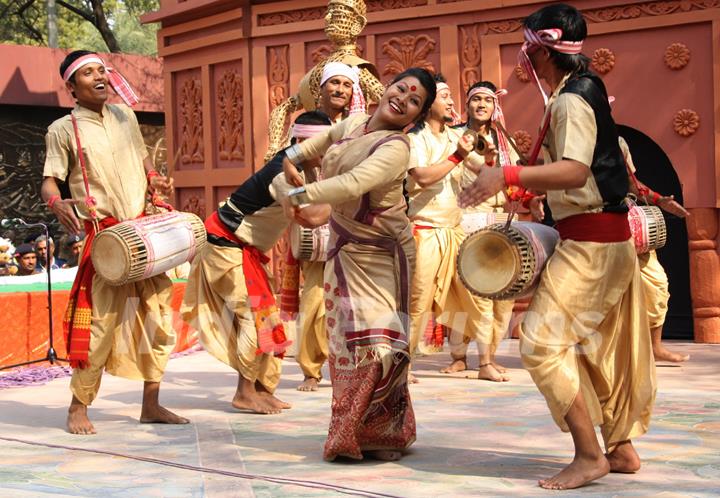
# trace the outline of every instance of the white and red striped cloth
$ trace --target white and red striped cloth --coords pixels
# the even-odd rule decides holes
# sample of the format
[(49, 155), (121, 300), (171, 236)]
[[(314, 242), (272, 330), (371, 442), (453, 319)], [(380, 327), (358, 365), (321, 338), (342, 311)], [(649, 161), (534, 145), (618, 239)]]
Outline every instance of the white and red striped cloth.
[(63, 80), (67, 82), (75, 72), (84, 66), (90, 63), (96, 63), (102, 65), (106, 70), (109, 84), (113, 89), (127, 105), (132, 106), (139, 102), (139, 98), (132, 88), (129, 83), (121, 74), (105, 63), (103, 59), (96, 54), (87, 54), (75, 60), (66, 70), (63, 75)]
[(561, 40), (563, 32), (560, 28), (546, 29), (535, 31), (525, 28), (524, 33), (525, 40), (518, 55), (518, 63), (529, 76), (532, 76), (533, 80), (543, 97), (545, 105), (547, 105), (548, 97), (541, 85), (539, 79), (527, 53), (530, 48), (535, 47), (547, 47), (560, 53), (572, 55), (581, 53), (583, 41), (571, 41)]

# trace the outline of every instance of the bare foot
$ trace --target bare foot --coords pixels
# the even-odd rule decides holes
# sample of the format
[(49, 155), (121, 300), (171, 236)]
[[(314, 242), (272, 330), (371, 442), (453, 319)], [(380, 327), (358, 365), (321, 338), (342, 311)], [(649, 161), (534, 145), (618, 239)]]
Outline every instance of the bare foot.
[(539, 480), (540, 487), (547, 489), (558, 490), (575, 489), (604, 476), (610, 471), (610, 466), (607, 460), (603, 455), (596, 459), (592, 459), (580, 458), (576, 456), (572, 462), (560, 472), (551, 478), (546, 480)]
[(314, 391), (318, 391), (318, 387), (319, 383), (318, 379), (311, 377), (305, 377), (304, 381), (297, 387), (297, 390), (307, 392)]
[(161, 405), (147, 406), (143, 403), (140, 419), (140, 423), (154, 423), (177, 424), (187, 424), (191, 421), (183, 417), (177, 415), (163, 407)]
[(67, 422), (67, 429), (70, 434), (81, 434), (85, 435), (96, 434), (93, 424), (90, 421), (87, 415), (87, 406), (80, 403), (76, 404), (72, 403), (68, 411)]
[(664, 361), (676, 363), (680, 363), (688, 360), (691, 356), (675, 353), (670, 351), (661, 344), (659, 345), (653, 345), (653, 352), (655, 361)]
[(264, 402), (275, 408), (282, 410), (287, 409), (291, 409), (292, 405), (279, 399), (272, 394), (266, 391), (258, 391), (258, 395), (261, 397)]
[(503, 374), (507, 372), (507, 370), (505, 367), (494, 361), (491, 362), (491, 363), (494, 368), (499, 372)]
[(363, 451), (364, 456), (378, 460), (385, 461), (399, 461), (402, 457), (402, 452), (397, 450), (374, 450), (370, 451)]
[(492, 363), (487, 363), (479, 366), (479, 369), (477, 378), (480, 380), (488, 380), (494, 382), (506, 382), (510, 380), (507, 376), (501, 373), (494, 367)]
[(239, 393), (236, 393), (232, 401), (232, 406), (238, 410), (261, 414), (277, 414), (281, 413), (282, 409), (271, 405), (264, 400), (260, 395), (256, 394), (251, 396), (247, 396)]
[(635, 473), (641, 468), (641, 461), (630, 440), (618, 444), (613, 451), (606, 455), (608, 461), (610, 465), (610, 471), (616, 473)]
[(408, 384), (415, 384), (419, 383), (419, 380), (410, 372), (408, 372), (408, 381), (407, 379)]
[(467, 365), (465, 356), (464, 358), (458, 359), (454, 359), (450, 365), (440, 370), (440, 372), (446, 374), (451, 373), (455, 373), (467, 370)]

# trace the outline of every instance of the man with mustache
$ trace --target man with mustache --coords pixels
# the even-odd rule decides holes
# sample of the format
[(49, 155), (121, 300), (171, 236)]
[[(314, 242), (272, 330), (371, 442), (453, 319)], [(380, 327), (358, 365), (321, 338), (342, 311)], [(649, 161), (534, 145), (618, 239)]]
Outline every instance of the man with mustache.
[[(328, 357), (328, 343), (325, 325), (325, 308), (323, 294), (323, 278), (325, 263), (321, 261), (302, 261), (301, 266), (303, 277), (303, 286), (300, 301), (298, 318), (300, 322), (301, 331), (296, 359), (304, 375), (304, 380), (296, 389), (300, 391), (316, 391), (322, 378), (321, 370)], [(328, 62), (323, 70), (320, 86), (320, 106), (318, 110), (327, 115), (333, 123), (339, 122), (351, 113), (364, 112), (365, 106), (363, 95), (359, 85), (358, 67), (352, 67), (340, 62)], [(318, 168), (304, 167), (305, 180), (309, 183), (321, 178)]]

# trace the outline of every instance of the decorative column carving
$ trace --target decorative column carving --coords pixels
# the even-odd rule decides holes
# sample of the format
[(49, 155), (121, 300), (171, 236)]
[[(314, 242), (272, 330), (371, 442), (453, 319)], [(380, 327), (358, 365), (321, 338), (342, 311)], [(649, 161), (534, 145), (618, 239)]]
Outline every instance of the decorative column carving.
[(289, 96), (289, 66), (288, 55), (289, 45), (274, 47), (269, 47), (268, 52), (269, 63), (268, 66), (268, 76), (270, 107), (271, 110), (284, 101)]
[(434, 50), (437, 43), (435, 39), (427, 35), (423, 34), (417, 36), (407, 35), (391, 38), (382, 45), (382, 52), (391, 59), (384, 67), (382, 73), (384, 75), (394, 76), (411, 67), (420, 67), (433, 72), (435, 71), (433, 64), (427, 60), (428, 54)]
[(224, 161), (242, 161), (244, 157), (243, 116), (243, 82), (241, 74), (234, 70), (229, 70), (224, 72), (217, 85), (218, 125), (218, 148), (219, 158)]
[(182, 164), (198, 163), (202, 164), (204, 162), (203, 139), (202, 102), (202, 88), (200, 78), (192, 78), (184, 81), (180, 90), (180, 100), (181, 142), (181, 160)]
[(487, 34), (487, 26), (483, 23), (460, 27), (460, 52), (461, 84), (464, 95), (471, 85), (481, 80), (480, 65), (481, 67), (481, 36)]
[(691, 214), (687, 219), (687, 224), (689, 243), (689, 254), (690, 284), (692, 300), (695, 342), (702, 343), (720, 343), (720, 253), (718, 249), (718, 229), (720, 222), (720, 210), (713, 208), (695, 208), (689, 210)]

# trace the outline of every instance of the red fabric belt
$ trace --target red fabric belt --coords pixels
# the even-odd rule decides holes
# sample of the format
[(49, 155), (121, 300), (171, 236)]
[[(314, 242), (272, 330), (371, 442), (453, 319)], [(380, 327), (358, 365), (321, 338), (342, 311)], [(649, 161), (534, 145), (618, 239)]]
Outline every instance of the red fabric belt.
[(230, 231), (227, 227), (219, 218), (216, 210), (212, 215), (205, 220), (205, 226), (207, 233), (220, 237), (232, 242), (236, 243), (242, 247), (246, 244), (240, 240), (234, 233)]
[[(72, 367), (81, 369), (88, 367), (88, 362), (92, 308), (92, 280), (96, 272), (91, 259), (91, 249), (96, 235), (93, 223), (86, 220), (84, 223), (86, 235), (77, 273), (71, 289), (67, 308), (63, 321), (63, 328), (67, 349), (67, 357)], [(111, 216), (98, 221), (99, 230), (103, 230), (120, 222)]]
[(563, 240), (569, 239), (574, 241), (609, 243), (626, 241), (631, 238), (631, 233), (627, 213), (586, 213), (568, 217), (557, 222), (555, 226)]

